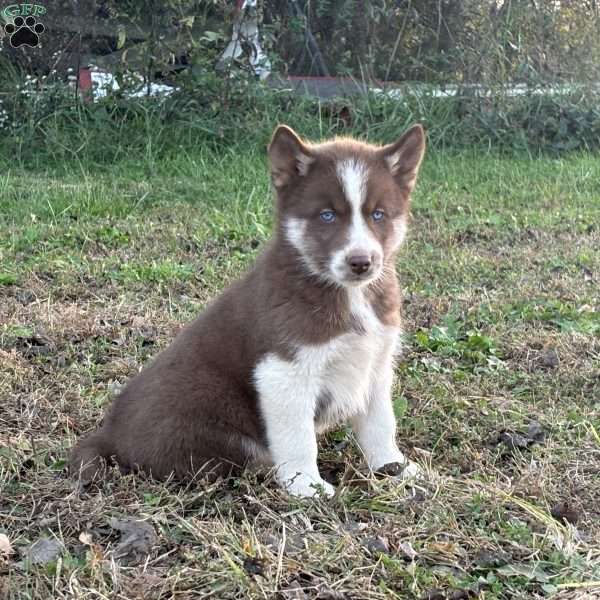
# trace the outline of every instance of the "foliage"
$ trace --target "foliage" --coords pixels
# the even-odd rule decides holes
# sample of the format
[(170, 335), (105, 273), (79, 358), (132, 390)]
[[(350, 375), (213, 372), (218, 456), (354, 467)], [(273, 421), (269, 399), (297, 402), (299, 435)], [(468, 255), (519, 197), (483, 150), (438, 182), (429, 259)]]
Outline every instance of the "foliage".
[(281, 0), (271, 5), (266, 15), (276, 24), (279, 35), (276, 48), (293, 73), (310, 71), (314, 66), (305, 51), (305, 24), (313, 31), (331, 74), (351, 73), (356, 77), (363, 75), (392, 81), (414, 80), (440, 83), (455, 82), (497, 83), (511, 81), (562, 81), (576, 79), (587, 81), (597, 76), (600, 47), (598, 32), (600, 16), (595, 2), (572, 0), (557, 2), (550, 0), (418, 0), (314, 0), (305, 3), (301, 18), (290, 13), (288, 0)]
[[(462, 93), (441, 97), (432, 89), (410, 86), (399, 88), (400, 96), (390, 97), (376, 93), (326, 103), (288, 91), (269, 89), (241, 71), (232, 71), (231, 76), (224, 78), (211, 71), (190, 69), (181, 73), (176, 80), (177, 91), (165, 98), (128, 97), (127, 78), (121, 78), (122, 88), (91, 104), (77, 99), (74, 85), (67, 86), (54, 75), (34, 77), (6, 71), (0, 81), (0, 131), (5, 133), (0, 155), (0, 162), (41, 163), (65, 160), (90, 160), (100, 165), (107, 165), (131, 155), (142, 155), (150, 158), (150, 163), (197, 146), (228, 147), (250, 142), (265, 146), (277, 122), (287, 122), (307, 137), (318, 138), (338, 134), (368, 135), (379, 141), (391, 141), (412, 122), (422, 122), (428, 131), (430, 148), (479, 146), (507, 151), (545, 152), (558, 153), (574, 150), (600, 148), (600, 110), (596, 90), (582, 88), (556, 93), (542, 89), (520, 96), (512, 96), (500, 90), (494, 96)], [(349, 119), (342, 118), (343, 110), (349, 114)]]
[[(64, 0), (52, 10), (94, 22), (96, 36), (84, 32), (79, 46), (67, 41), (70, 20), (54, 24), (58, 31), (44, 41), (49, 47), (16, 51), (5, 44), (0, 59), (0, 129), (5, 135), (0, 160), (15, 162), (73, 159), (108, 164), (134, 152), (157, 160), (197, 145), (226, 146), (249, 142), (265, 145), (274, 126), (284, 119), (311, 138), (343, 133), (372, 136), (381, 141), (391, 140), (413, 120), (425, 123), (432, 147), (495, 147), (504, 151), (553, 152), (600, 148), (600, 109), (598, 79), (600, 21), (595, 3), (570, 1), (476, 0), (402, 0), (317, 0), (292, 4), (284, 0), (264, 4), (263, 41), (280, 73), (308, 73), (316, 63), (307, 48), (307, 30), (314, 36), (328, 72), (367, 79), (409, 80), (388, 96), (378, 93), (326, 102), (258, 84), (243, 59), (217, 73), (214, 66), (230, 34), (232, 15), (230, 4), (222, 1), (172, 0), (165, 2), (107, 2), (77, 7)], [(115, 74), (122, 88), (93, 104), (78, 100), (74, 73), (82, 57), (88, 56)], [(178, 88), (168, 99), (130, 98), (130, 90), (156, 78)], [(342, 110), (349, 111), (350, 119), (340, 117)], [(135, 73), (144, 78), (133, 83)]]
[[(426, 0), (275, 0), (260, 2), (263, 44), (280, 72), (298, 75), (349, 75), (356, 78), (437, 83), (476, 83), (488, 85), (514, 83), (594, 82), (598, 79), (600, 68), (600, 11), (595, 0)], [(43, 49), (31, 52), (16, 51), (5, 43), (4, 52), (14, 64), (22, 64), (40, 76), (57, 67), (62, 72), (91, 57), (100, 59), (103, 66), (132, 68), (151, 77), (166, 76), (182, 68), (213, 66), (230, 37), (234, 13), (233, 3), (222, 0), (147, 0), (143, 2), (112, 0), (78, 3), (67, 0), (57, 0), (45, 17), (53, 34), (45, 36)]]
[[(434, 326), (429, 330), (421, 329), (415, 333), (415, 342), (418, 350), (446, 360), (447, 366), (457, 369), (479, 372), (500, 367), (502, 364), (498, 347), (496, 343), (491, 337), (473, 329), (465, 329), (465, 322), (452, 315), (448, 315), (442, 324)], [(425, 358), (423, 363), (436, 369), (443, 368), (442, 363)]]

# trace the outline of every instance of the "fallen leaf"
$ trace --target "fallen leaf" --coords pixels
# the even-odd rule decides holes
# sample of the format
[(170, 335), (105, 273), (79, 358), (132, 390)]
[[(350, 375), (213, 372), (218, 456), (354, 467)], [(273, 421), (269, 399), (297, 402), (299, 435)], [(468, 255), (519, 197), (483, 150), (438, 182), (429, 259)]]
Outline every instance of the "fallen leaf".
[(403, 557), (411, 561), (415, 559), (417, 555), (417, 553), (412, 546), (410, 542), (401, 542), (398, 547)]
[(23, 555), (26, 562), (32, 565), (42, 565), (56, 560), (64, 551), (64, 547), (59, 541), (54, 538), (41, 538), (24, 550)]
[(540, 423), (536, 421), (532, 421), (528, 426), (527, 433), (527, 437), (533, 442), (543, 442), (546, 436), (546, 432)]
[(483, 549), (478, 551), (473, 560), (476, 566), (483, 569), (490, 569), (490, 568), (502, 566), (508, 563), (510, 559), (510, 555), (502, 550), (487, 550)]
[(364, 547), (372, 554), (389, 554), (390, 550), (387, 538), (378, 536), (366, 539), (364, 543)]
[(535, 443), (540, 443), (544, 441), (546, 437), (546, 432), (540, 423), (533, 421), (528, 425), (527, 432), (518, 432), (506, 430), (501, 431), (497, 437), (496, 444), (503, 443), (509, 452), (513, 452), (517, 450), (525, 450)]
[(163, 593), (167, 587), (167, 583), (164, 578), (148, 572), (144, 572), (128, 580), (125, 584), (126, 597), (132, 600), (158, 600), (165, 597)]
[(544, 353), (541, 358), (541, 362), (542, 366), (549, 368), (556, 368), (559, 364), (559, 359), (557, 351), (553, 348), (548, 348)]
[(251, 575), (264, 575), (265, 561), (259, 558), (253, 557), (246, 557), (243, 563), (243, 567), (246, 572)]
[(56, 350), (56, 346), (52, 339), (40, 331), (27, 336), (22, 337), (17, 340), (16, 347), (21, 353), (24, 356), (29, 359), (38, 356), (50, 354)]
[(121, 532), (121, 539), (113, 553), (114, 557), (129, 562), (139, 561), (149, 554), (154, 546), (158, 543), (158, 538), (153, 528), (149, 523), (139, 520), (120, 520), (112, 518), (109, 525), (114, 529)]
[(461, 546), (454, 542), (436, 541), (426, 544), (425, 548), (426, 552), (437, 557), (448, 557), (452, 558), (465, 556), (466, 552)]
[(16, 297), (18, 301), (24, 305), (30, 304), (36, 300), (36, 295), (32, 291), (28, 290), (24, 290), (17, 292)]
[(8, 557), (13, 554), (13, 549), (10, 542), (9, 537), (5, 534), (0, 534), (0, 556)]
[(87, 532), (81, 532), (78, 539), (81, 543), (85, 545), (90, 546), (92, 545), (92, 537), (91, 533)]
[(575, 507), (574, 507), (566, 501), (563, 501), (553, 506), (550, 511), (553, 518), (560, 522), (564, 522), (573, 524), (577, 524), (579, 520), (579, 513)]
[(503, 431), (498, 435), (498, 441), (506, 446), (508, 450), (513, 451), (519, 449), (524, 449), (528, 448), (532, 441), (527, 437), (517, 432)]

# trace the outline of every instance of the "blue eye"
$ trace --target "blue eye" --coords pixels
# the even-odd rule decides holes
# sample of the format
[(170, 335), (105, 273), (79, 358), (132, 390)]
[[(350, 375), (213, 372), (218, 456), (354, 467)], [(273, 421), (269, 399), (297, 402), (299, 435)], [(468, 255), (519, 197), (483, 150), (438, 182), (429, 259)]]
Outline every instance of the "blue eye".
[(384, 218), (385, 214), (382, 210), (376, 209), (376, 210), (372, 212), (372, 217), (375, 222), (380, 221)]
[(334, 211), (332, 210), (325, 210), (320, 213), (320, 219), (326, 223), (331, 223), (335, 221), (336, 215)]

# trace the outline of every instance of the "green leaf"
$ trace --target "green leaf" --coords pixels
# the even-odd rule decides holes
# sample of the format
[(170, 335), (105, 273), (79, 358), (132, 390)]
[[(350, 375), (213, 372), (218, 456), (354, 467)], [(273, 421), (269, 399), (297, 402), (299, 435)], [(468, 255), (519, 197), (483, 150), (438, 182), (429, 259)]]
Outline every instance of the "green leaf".
[(496, 573), (506, 576), (512, 577), (510, 576), (524, 577), (532, 581), (545, 582), (549, 580), (550, 576), (539, 564), (531, 565), (519, 563), (514, 563), (505, 565), (496, 569)]
[(553, 595), (557, 592), (559, 588), (557, 586), (550, 584), (542, 584), (541, 587), (545, 594), (549, 595)]
[(67, 463), (67, 459), (56, 459), (50, 466), (50, 470), (55, 471), (62, 471), (65, 467)]
[(403, 395), (393, 400), (393, 408), (396, 419), (400, 419), (406, 414), (408, 406), (407, 400)]
[(29, 327), (20, 325), (16, 325), (12, 326), (9, 326), (6, 332), (9, 336), (17, 338), (30, 338), (33, 334), (33, 329)]
[(13, 285), (17, 283), (17, 278), (15, 275), (8, 273), (0, 273), (0, 285)]

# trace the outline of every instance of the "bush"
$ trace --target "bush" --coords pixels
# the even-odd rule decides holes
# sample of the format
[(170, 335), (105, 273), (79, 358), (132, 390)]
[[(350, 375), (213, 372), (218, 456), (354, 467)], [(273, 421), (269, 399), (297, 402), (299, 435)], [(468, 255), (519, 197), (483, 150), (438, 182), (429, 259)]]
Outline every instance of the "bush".
[(412, 122), (422, 122), (428, 130), (430, 146), (452, 148), (475, 146), (507, 151), (552, 152), (600, 148), (600, 104), (595, 89), (555, 92), (543, 90), (512, 97), (502, 88), (492, 95), (466, 90), (442, 97), (432, 88), (409, 86), (400, 89), (397, 98), (373, 92), (367, 95), (325, 102), (264, 86), (239, 70), (230, 77), (221, 77), (209, 71), (200, 73), (190, 70), (177, 77), (175, 93), (161, 98), (127, 98), (127, 86), (93, 103), (85, 103), (75, 96), (75, 88), (55, 78), (36, 78), (16, 73), (0, 82), (0, 127), (5, 137), (0, 153), (6, 160), (46, 165), (66, 160), (90, 161), (101, 166), (141, 156), (150, 167), (154, 161), (199, 145), (217, 147), (249, 144), (264, 147), (277, 123), (286, 122), (309, 138), (319, 138), (339, 134), (366, 136), (375, 141), (391, 141)]

